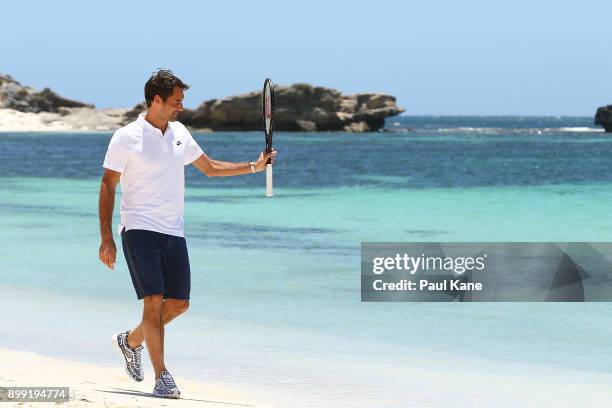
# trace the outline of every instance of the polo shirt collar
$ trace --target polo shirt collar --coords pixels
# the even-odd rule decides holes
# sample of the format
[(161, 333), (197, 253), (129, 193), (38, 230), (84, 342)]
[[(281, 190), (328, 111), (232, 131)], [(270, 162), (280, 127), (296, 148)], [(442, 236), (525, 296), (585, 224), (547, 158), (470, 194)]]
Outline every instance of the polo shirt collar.
[[(152, 125), (152, 124), (145, 119), (146, 113), (140, 113), (137, 119), (137, 123), (141, 125), (142, 126), (144, 130), (154, 132), (161, 134), (161, 130)], [(171, 122), (168, 122), (168, 126), (166, 130), (166, 134), (167, 132), (172, 130), (170, 123)]]

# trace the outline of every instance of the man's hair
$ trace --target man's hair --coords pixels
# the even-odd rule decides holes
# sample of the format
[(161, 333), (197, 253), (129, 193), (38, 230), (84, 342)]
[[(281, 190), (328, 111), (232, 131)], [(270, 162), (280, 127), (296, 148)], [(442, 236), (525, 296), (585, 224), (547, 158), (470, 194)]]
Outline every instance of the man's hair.
[(146, 103), (147, 107), (150, 107), (153, 101), (155, 95), (159, 95), (164, 102), (172, 94), (175, 87), (179, 87), (183, 89), (189, 89), (189, 85), (184, 83), (169, 70), (163, 69), (159, 69), (152, 74), (152, 75), (146, 83), (144, 89)]

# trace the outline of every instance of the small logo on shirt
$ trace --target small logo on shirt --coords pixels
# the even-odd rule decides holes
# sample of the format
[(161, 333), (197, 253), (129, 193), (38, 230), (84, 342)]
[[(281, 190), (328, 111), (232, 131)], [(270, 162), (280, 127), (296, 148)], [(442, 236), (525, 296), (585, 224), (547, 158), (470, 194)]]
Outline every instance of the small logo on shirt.
[(182, 142), (181, 141), (177, 141), (176, 144), (178, 146), (180, 146)]

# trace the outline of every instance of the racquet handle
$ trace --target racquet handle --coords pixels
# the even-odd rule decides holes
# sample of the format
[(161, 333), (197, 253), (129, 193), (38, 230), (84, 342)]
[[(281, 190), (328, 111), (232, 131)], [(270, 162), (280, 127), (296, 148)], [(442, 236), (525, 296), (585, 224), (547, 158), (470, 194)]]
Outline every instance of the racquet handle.
[(273, 192), (273, 177), (272, 164), (267, 164), (266, 167), (266, 197), (271, 197), (274, 195)]

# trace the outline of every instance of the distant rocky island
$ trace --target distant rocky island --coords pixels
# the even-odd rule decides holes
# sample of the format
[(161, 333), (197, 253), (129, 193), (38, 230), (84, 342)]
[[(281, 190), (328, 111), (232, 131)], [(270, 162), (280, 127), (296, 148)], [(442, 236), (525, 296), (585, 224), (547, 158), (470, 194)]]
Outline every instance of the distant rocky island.
[(121, 124), (127, 109), (95, 109), (94, 105), (64, 98), (60, 96), (48, 88), (38, 91), (30, 87), (23, 85), (9, 75), (0, 75), (0, 131), (55, 131), (88, 130), (110, 130), (117, 129)]
[[(354, 95), (344, 95), (337, 90), (305, 84), (296, 84), (289, 86), (275, 86), (275, 106), (274, 129), (281, 131), (334, 131), (367, 132), (377, 131), (384, 127), (385, 118), (400, 114), (405, 110), (397, 106), (395, 97), (379, 93), (362, 93)], [(40, 91), (22, 85), (10, 75), (0, 75), (0, 130), (113, 130), (135, 119), (139, 113), (145, 110), (144, 102), (131, 109), (95, 109), (94, 105), (64, 98), (47, 88)], [(180, 114), (179, 121), (194, 129), (204, 129), (214, 131), (242, 131), (261, 130), (261, 91), (242, 95), (205, 101), (195, 110), (187, 109)]]
[(603, 107), (599, 107), (595, 115), (595, 125), (603, 126), (606, 132), (612, 132), (612, 105), (608, 105)]

